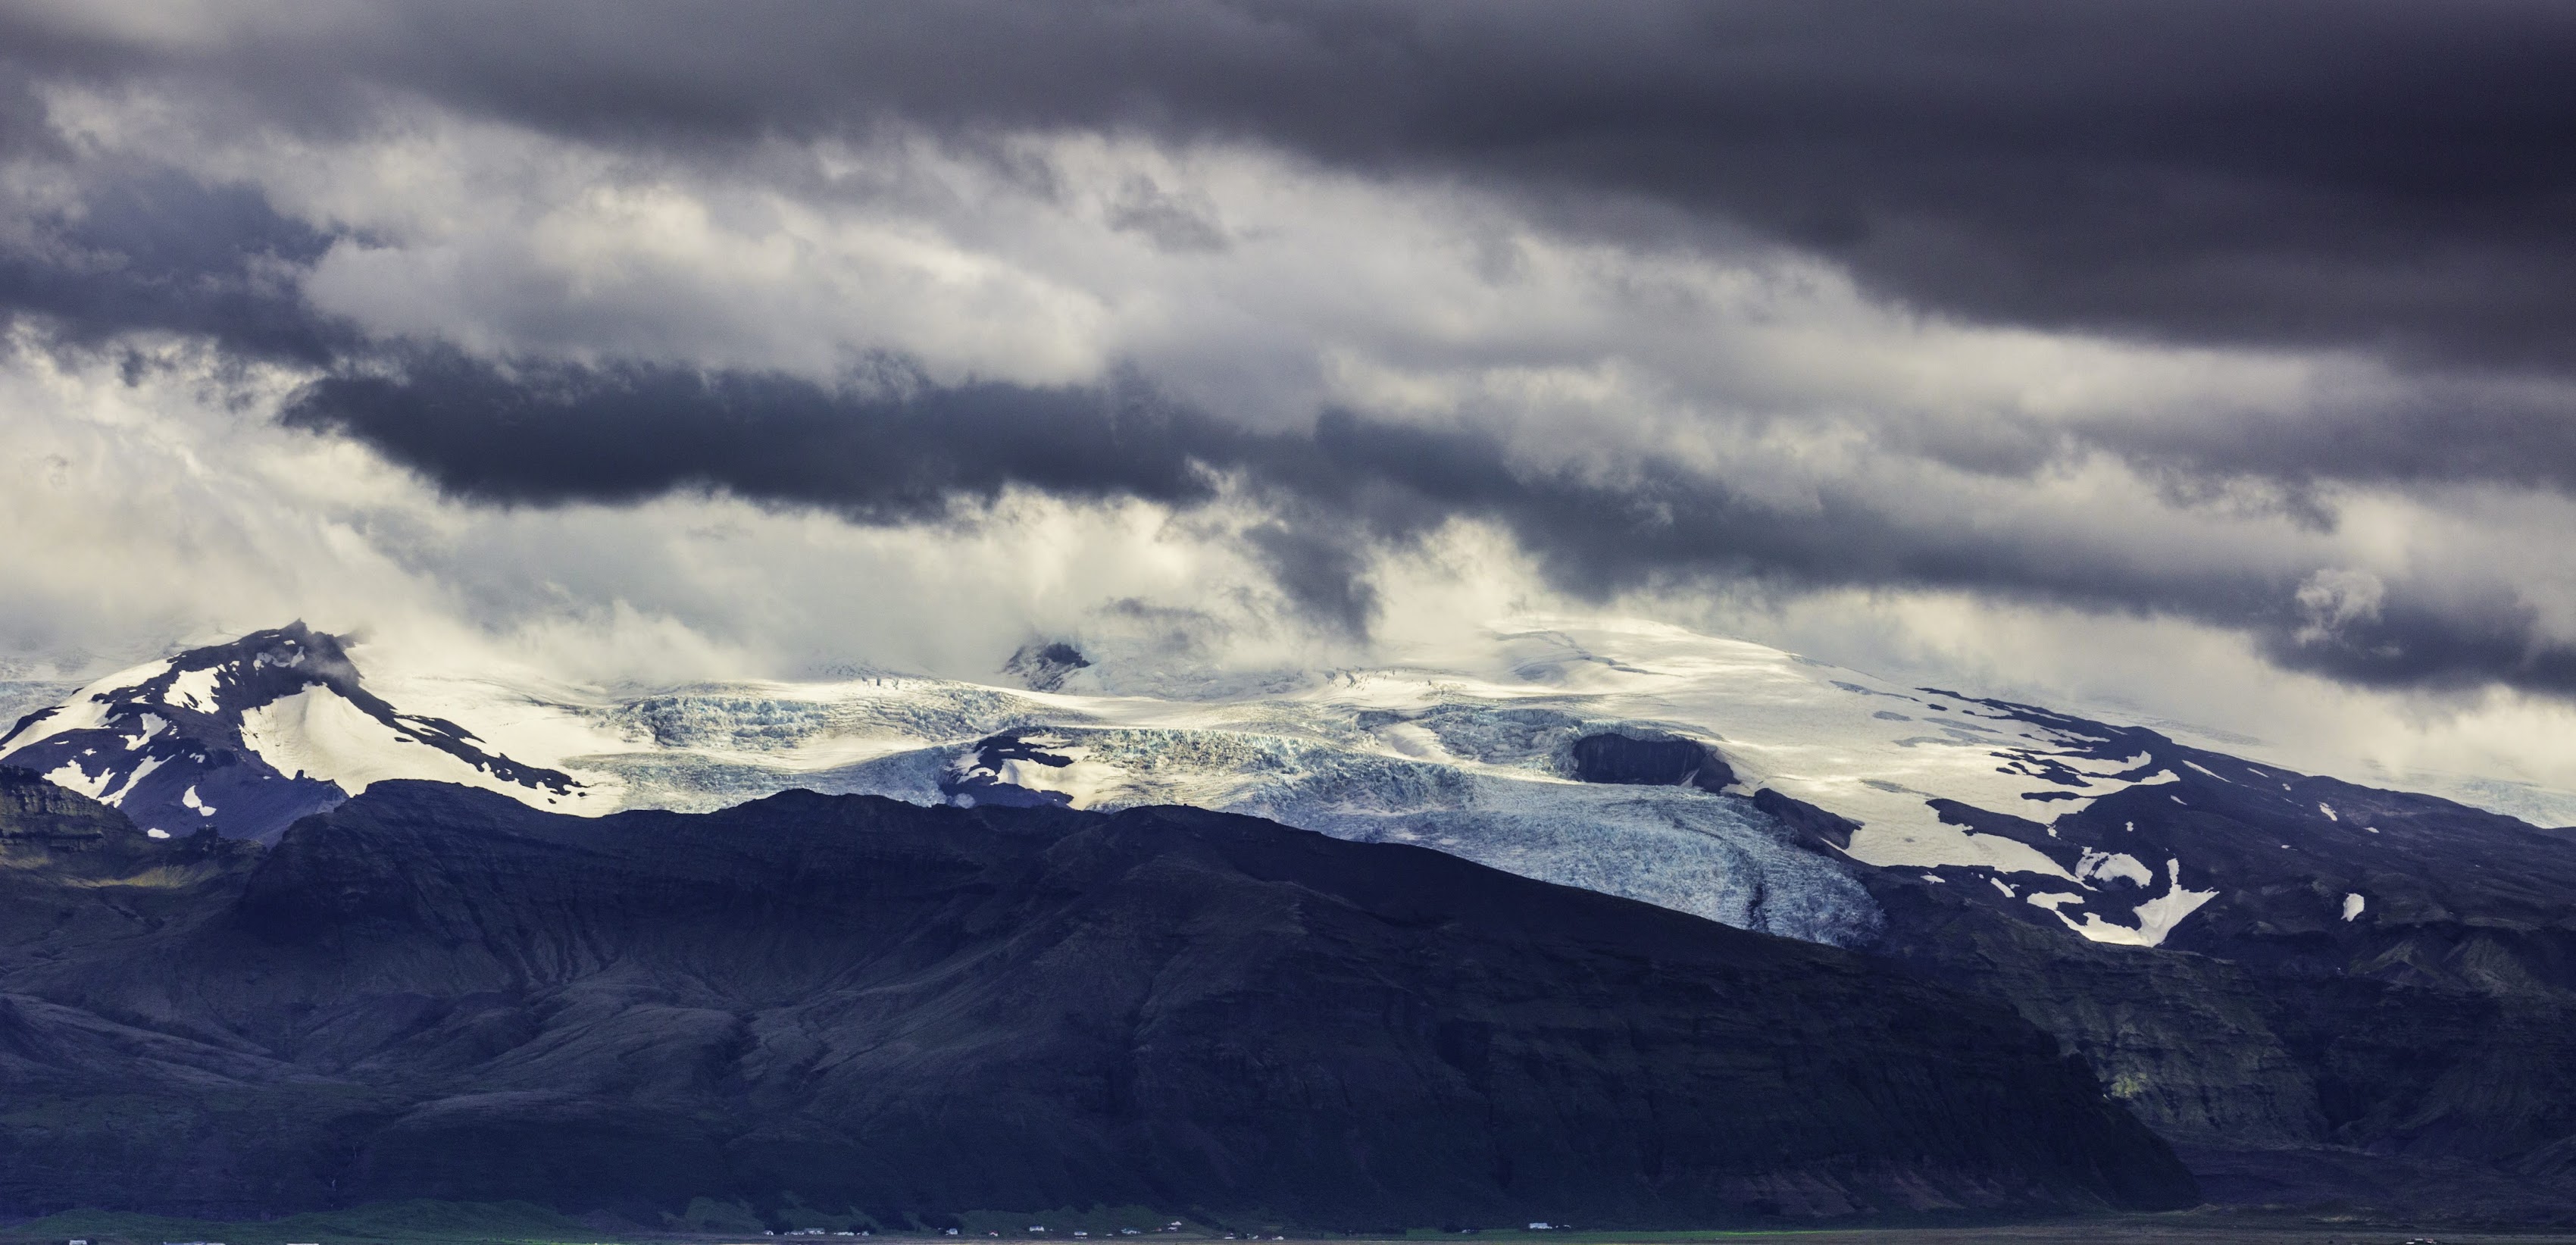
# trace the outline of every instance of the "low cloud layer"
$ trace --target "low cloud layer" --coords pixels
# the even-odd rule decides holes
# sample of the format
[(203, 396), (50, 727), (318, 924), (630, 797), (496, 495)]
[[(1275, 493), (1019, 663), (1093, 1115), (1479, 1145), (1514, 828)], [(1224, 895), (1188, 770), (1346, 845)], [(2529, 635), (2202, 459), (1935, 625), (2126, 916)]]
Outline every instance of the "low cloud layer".
[[(1299, 4), (617, 7), (0, 5), (0, 292), (20, 401), (113, 374), (142, 387), (190, 382), (265, 431), (258, 454), (360, 453), (417, 489), (366, 531), (620, 513), (756, 515), (767, 538), (811, 522), (967, 565), (1017, 545), (1088, 570), (1025, 600), (979, 644), (1124, 610), (1261, 619), (1348, 650), (1430, 628), (1460, 597), (1804, 619), (1816, 600), (1952, 601), (2069, 630), (2213, 637), (2280, 676), (2451, 707), (2576, 690), (2576, 209), (2575, 18), (2542, 3), (2072, 6), (2017, 0), (1869, 12), (1780, 7)], [(666, 549), (538, 575), (501, 546), (441, 546), (419, 607), (489, 631), (654, 597), (690, 633), (753, 645), (719, 593), (647, 593), (619, 576), (732, 580)], [(261, 489), (254, 455), (198, 487)], [(1061, 552), (1078, 529), (1130, 566)], [(1001, 608), (923, 596), (921, 613)]]
[(919, 386), (899, 377), (836, 390), (788, 377), (629, 367), (516, 370), (439, 354), (383, 376), (326, 378), (301, 391), (282, 411), (284, 424), (357, 436), (461, 499), (501, 504), (626, 503), (683, 490), (827, 509), (861, 523), (937, 523), (981, 512), (1014, 487), (1066, 498), (1139, 500), (1188, 510), (1226, 501), (1287, 517), (1244, 533), (1291, 599), (1346, 633), (1365, 634), (1373, 620), (1367, 551), (1415, 546), (1458, 519), (1490, 523), (1512, 535), (1554, 587), (1596, 602), (1650, 586), (1752, 580), (1783, 591), (1861, 586), (1972, 591), (2115, 611), (2152, 609), (2251, 634), (2279, 664), (2372, 685), (2471, 686), (2490, 679), (2533, 690), (2576, 694), (2576, 644), (2552, 640), (2538, 610), (2498, 583), (2459, 598), (2391, 601), (2378, 575), (2208, 550), (2183, 559), (2142, 556), (2119, 530), (2019, 530), (2003, 541), (1951, 516), (1919, 513), (1859, 481), (1832, 481), (1792, 508), (1741, 493), (1724, 478), (1648, 461), (1612, 480), (1517, 462), (1495, 436), (1324, 412), (1307, 432), (1251, 432), (1144, 392), (1003, 385)]

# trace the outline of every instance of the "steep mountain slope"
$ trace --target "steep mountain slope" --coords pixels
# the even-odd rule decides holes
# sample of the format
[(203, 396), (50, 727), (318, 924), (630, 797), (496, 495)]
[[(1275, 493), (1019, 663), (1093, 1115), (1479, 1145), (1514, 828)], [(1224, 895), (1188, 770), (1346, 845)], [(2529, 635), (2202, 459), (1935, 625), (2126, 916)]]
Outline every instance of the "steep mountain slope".
[(152, 841), (109, 823), (129, 866), (109, 884), (33, 866), (1, 871), (0, 1059), (13, 1088), (0, 1141), (0, 1212), (84, 1203), (245, 1214), (383, 1197), (512, 1198), (649, 1213), (698, 1195), (902, 1215), (1125, 1202), (1326, 1227), (1524, 1221), (1672, 1224), (1910, 1209), (2181, 1205), (2194, 1193), (2168, 1151), (2010, 1011), (1907, 979), (1850, 953), (1731, 929), (1654, 907), (1516, 878), (1427, 850), (1357, 844), (1199, 810), (923, 809), (882, 799), (785, 795), (713, 815), (554, 816), (475, 790), (396, 781), (293, 827), (271, 851)]
[[(1954, 884), (1889, 869), (1863, 875), (1889, 918), (1877, 949), (1940, 979), (2006, 999), (2083, 1055), (2122, 1101), (2187, 1152), (2219, 1198), (2263, 1202), (2319, 1201), (2513, 1218), (2576, 1219), (2576, 1046), (2576, 836), (2432, 799), (2293, 774), (2198, 750), (2171, 749), (2182, 778), (2167, 788), (2122, 791), (2047, 825), (1954, 808), (1954, 816), (2079, 862), (2116, 852), (2147, 861), (2190, 860), (2195, 911), (2160, 948), (2068, 944), (2046, 887)], [(2167, 747), (2151, 737), (2119, 746)]]
[(479, 785), (537, 803), (560, 805), (585, 797), (568, 775), (498, 757), (453, 721), (399, 712), (367, 690), (337, 639), (298, 623), (124, 670), (84, 686), (60, 703), (28, 714), (0, 739), (0, 761), (42, 773), (57, 784), (117, 807), (158, 837), (189, 834), (206, 825), (237, 838), (271, 839), (297, 817), (330, 807), (373, 782), (399, 776)]

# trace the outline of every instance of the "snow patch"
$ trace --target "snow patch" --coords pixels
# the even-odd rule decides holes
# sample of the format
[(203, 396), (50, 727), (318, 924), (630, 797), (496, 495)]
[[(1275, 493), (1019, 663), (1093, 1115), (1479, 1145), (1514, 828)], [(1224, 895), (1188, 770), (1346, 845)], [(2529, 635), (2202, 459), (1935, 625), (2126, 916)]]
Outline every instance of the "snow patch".
[(1867, 823), (1853, 834), (1847, 853), (1854, 858), (1878, 867), (1917, 867), (1961, 866), (1987, 869), (2001, 873), (2031, 873), (2074, 881), (2062, 864), (2032, 846), (2000, 836), (1979, 834), (1944, 825), (1939, 833), (1880, 830), (1874, 833)]
[(2179, 881), (2179, 859), (2168, 859), (2169, 888), (2164, 892), (2134, 909), (2139, 924), (2133, 928), (2106, 922), (2095, 913), (2085, 912), (2083, 923), (2065, 922), (2080, 935), (2097, 942), (2148, 947), (2159, 946), (2181, 921), (2218, 894), (2217, 890), (2197, 891), (2184, 888)]
[(1, 758), (62, 734), (101, 728), (106, 724), (113, 696), (121, 688), (109, 688), (97, 691), (85, 688), (22, 729), (24, 733), (9, 737), (6, 747), (0, 747)]
[(172, 836), (166, 831), (158, 828), (148, 828), (144, 831), (148, 837), (155, 839), (168, 839)]
[(111, 698), (115, 693), (130, 691), (157, 678), (171, 668), (171, 660), (164, 658), (149, 661), (103, 676), (85, 687), (75, 696), (84, 697)]
[(201, 712), (214, 712), (218, 707), (216, 689), (218, 672), (216, 668), (207, 668), (178, 672), (163, 697), (164, 703)]
[(2331, 821), (2339, 822), (2339, 816), (2330, 804), (2320, 802), (2317, 806), (2320, 812)]
[(56, 785), (95, 799), (102, 797), (114, 776), (112, 771), (105, 771), (93, 777), (82, 770), (76, 761), (68, 761), (43, 776)]
[(2343, 899), (2341, 907), (2341, 919), (2346, 922), (2354, 921), (2362, 914), (2366, 906), (2365, 897), (2358, 893), (2348, 893)]
[(354, 796), (376, 782), (399, 779), (424, 779), (474, 787), (507, 795), (531, 806), (542, 807), (546, 792), (499, 778), (443, 750), (409, 739), (328, 687), (316, 684), (242, 714), (242, 742), (282, 774), (299, 775), (332, 783)]
[(2154, 873), (2142, 862), (2128, 854), (2085, 849), (2074, 872), (2078, 880), (2106, 881), (2114, 878), (2127, 880), (2142, 888), (2152, 884)]
[(216, 808), (204, 802), (198, 793), (196, 785), (191, 784), (182, 795), (183, 806), (196, 811), (202, 817), (211, 817), (217, 812)]
[[(1068, 763), (1059, 765), (1026, 758), (1004, 760), (994, 771), (997, 781), (1017, 787), (1066, 795), (1073, 808), (1090, 809), (1119, 800), (1133, 785), (1126, 769), (1091, 759), (1091, 749), (1041, 737), (1029, 737), (1024, 742)], [(972, 764), (971, 754), (964, 762)]]
[(146, 745), (168, 727), (169, 723), (157, 715), (146, 713), (140, 715), (141, 734), (128, 737), (125, 747), (129, 751), (138, 750)]
[(103, 803), (113, 806), (120, 806), (126, 798), (144, 778), (165, 763), (166, 758), (159, 756), (146, 756), (126, 777), (111, 794), (96, 797)]

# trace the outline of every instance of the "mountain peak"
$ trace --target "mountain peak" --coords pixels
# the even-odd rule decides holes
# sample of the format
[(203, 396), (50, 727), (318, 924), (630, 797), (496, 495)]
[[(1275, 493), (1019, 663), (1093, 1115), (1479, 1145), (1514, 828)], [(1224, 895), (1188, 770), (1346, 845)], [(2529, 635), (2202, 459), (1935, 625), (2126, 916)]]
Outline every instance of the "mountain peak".
[(118, 671), (83, 687), (62, 702), (26, 715), (0, 740), (0, 759), (123, 812), (156, 838), (185, 834), (210, 826), (234, 837), (270, 839), (297, 818), (332, 807), (373, 782), (396, 777), (427, 778), (488, 788), (544, 804), (577, 797), (577, 783), (560, 772), (519, 763), (487, 749), (472, 732), (443, 719), (401, 713), (366, 688), (341, 639), (298, 621)]

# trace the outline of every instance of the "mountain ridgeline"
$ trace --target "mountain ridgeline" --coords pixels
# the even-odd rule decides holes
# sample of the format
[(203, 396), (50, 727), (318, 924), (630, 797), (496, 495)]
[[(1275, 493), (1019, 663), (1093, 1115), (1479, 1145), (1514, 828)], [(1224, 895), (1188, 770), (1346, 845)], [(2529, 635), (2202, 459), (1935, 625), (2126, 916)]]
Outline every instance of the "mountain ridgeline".
[(209, 835), (159, 842), (79, 796), (20, 803), (1, 834), (0, 1046), (12, 1127), (0, 1133), (0, 1214), (85, 1205), (240, 1217), (391, 1198), (510, 1199), (656, 1219), (698, 1197), (853, 1210), (893, 1226), (981, 1210), (1138, 1203), (1214, 1221), (1356, 1228), (1561, 1221), (1641, 1227), (1796, 1221), (1957, 1209), (1997, 1212), (2188, 1206), (2197, 1193), (2171, 1151), (2011, 1008), (1915, 979), (1863, 956), (1514, 876), (1418, 847), (1349, 843), (1240, 816), (1185, 809), (923, 808), (874, 797), (777, 796), (716, 814), (553, 815), (467, 788), (404, 780), (297, 823), (271, 849)]

